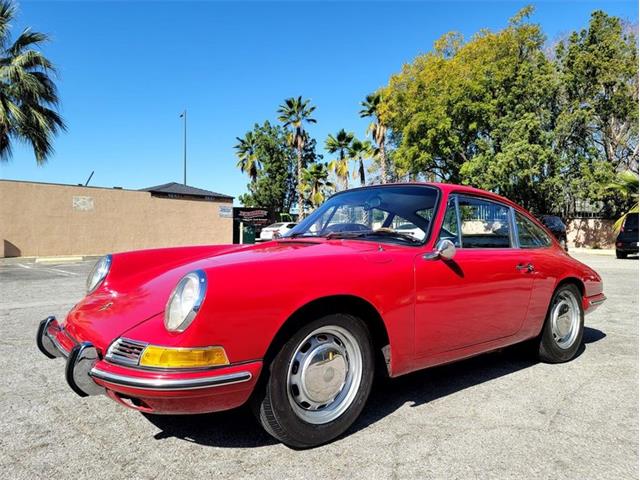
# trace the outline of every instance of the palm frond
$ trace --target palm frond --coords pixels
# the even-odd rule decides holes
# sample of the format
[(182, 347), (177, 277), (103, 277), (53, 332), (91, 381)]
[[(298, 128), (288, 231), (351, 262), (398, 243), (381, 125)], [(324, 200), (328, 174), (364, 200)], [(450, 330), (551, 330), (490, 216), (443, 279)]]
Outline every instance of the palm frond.
[(11, 46), (7, 48), (7, 52), (12, 56), (17, 56), (24, 52), (24, 50), (30, 47), (36, 46), (41, 43), (48, 41), (48, 37), (46, 34), (38, 32), (33, 32), (30, 28), (26, 28), (18, 37)]

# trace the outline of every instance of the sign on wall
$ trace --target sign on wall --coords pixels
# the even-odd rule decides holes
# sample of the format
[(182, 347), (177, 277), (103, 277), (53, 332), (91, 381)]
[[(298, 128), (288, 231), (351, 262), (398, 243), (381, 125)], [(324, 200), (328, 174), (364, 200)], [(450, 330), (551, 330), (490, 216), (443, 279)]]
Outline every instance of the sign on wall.
[(94, 210), (94, 201), (93, 197), (85, 196), (73, 196), (72, 204), (74, 210), (83, 211), (90, 211)]
[(233, 218), (233, 207), (231, 206), (222, 205), (220, 206), (219, 207), (219, 217), (222, 218)]

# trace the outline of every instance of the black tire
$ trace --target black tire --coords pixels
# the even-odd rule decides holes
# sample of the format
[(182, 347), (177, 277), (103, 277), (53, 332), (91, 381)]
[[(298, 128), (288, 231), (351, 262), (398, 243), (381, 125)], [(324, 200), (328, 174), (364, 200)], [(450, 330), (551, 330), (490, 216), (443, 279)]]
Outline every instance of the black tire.
[[(576, 355), (583, 342), (584, 326), (584, 313), (582, 303), (582, 296), (577, 286), (573, 284), (566, 284), (559, 287), (554, 293), (548, 311), (546, 320), (539, 338), (538, 353), (539, 358), (542, 362), (551, 363), (562, 363), (572, 360)], [(572, 295), (576, 302), (579, 316), (579, 329), (571, 344), (561, 348), (558, 341), (554, 337), (552, 322), (552, 316), (556, 307), (566, 295)]]
[(622, 251), (618, 250), (616, 250), (616, 258), (619, 259), (626, 259), (628, 254)]
[[(269, 434), (289, 447), (299, 449), (316, 447), (331, 441), (346, 431), (358, 417), (363, 409), (370, 392), (375, 370), (372, 340), (364, 321), (351, 315), (341, 314), (332, 314), (324, 316), (304, 325), (284, 343), (269, 365), (266, 365), (261, 389), (256, 394), (253, 402), (255, 414), (263, 427)], [(313, 332), (322, 327), (336, 326), (347, 330), (357, 342), (361, 352), (362, 374), (359, 386), (352, 401), (342, 414), (328, 423), (314, 424), (302, 419), (293, 407), (289, 397), (288, 375), (292, 360), (302, 342)]]

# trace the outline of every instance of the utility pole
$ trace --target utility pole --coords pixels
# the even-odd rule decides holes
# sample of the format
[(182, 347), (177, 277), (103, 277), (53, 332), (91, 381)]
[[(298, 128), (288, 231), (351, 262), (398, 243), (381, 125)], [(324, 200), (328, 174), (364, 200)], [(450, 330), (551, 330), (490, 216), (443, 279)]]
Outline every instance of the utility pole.
[(184, 118), (184, 139), (183, 152), (184, 172), (184, 177), (183, 184), (186, 185), (187, 183), (187, 113), (186, 108), (180, 116), (180, 118)]

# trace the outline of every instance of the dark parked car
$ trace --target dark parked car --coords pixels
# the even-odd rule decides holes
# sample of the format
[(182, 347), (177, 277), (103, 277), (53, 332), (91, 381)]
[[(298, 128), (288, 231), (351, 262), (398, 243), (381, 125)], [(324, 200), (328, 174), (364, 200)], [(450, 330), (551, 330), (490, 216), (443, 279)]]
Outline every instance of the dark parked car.
[(638, 245), (639, 238), (638, 219), (638, 213), (629, 213), (626, 217), (619, 233), (616, 239), (616, 257), (620, 259), (624, 259), (630, 254), (638, 254), (639, 250)]
[(567, 241), (567, 229), (565, 224), (561, 218), (557, 216), (549, 215), (544, 215), (540, 217), (540, 221), (546, 226), (557, 239), (561, 245), (565, 250), (568, 250)]

